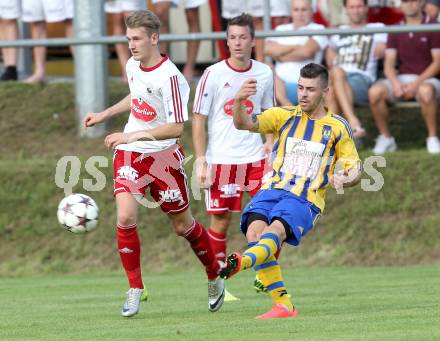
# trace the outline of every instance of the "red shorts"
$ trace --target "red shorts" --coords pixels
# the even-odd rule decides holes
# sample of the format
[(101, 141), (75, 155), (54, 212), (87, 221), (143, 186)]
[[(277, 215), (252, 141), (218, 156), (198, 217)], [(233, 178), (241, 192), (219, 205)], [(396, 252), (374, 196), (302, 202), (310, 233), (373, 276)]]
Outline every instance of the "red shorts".
[(205, 203), (207, 208), (207, 212), (211, 214), (219, 214), (229, 212), (240, 212), (243, 192), (248, 192), (252, 197), (257, 193), (261, 186), (264, 175), (271, 171), (271, 167), (264, 159), (252, 163), (235, 165), (219, 164), (211, 164), (211, 171), (213, 182), (209, 189), (205, 189)]
[(150, 193), (156, 204), (150, 203), (153, 207), (159, 205), (163, 212), (171, 214), (176, 214), (185, 210), (189, 206), (188, 190), (185, 171), (183, 167), (183, 161), (185, 157), (183, 150), (180, 146), (176, 144), (160, 152), (146, 154), (135, 152), (119, 150), (115, 150), (114, 161), (114, 196), (122, 192), (126, 192), (144, 196), (147, 189), (149, 187)]

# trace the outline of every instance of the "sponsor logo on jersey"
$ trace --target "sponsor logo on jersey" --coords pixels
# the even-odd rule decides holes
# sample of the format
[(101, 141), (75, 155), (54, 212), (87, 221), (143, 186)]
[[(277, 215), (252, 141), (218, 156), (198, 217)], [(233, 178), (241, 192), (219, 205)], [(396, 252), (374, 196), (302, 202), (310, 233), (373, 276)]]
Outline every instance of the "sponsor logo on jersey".
[(161, 197), (160, 200), (166, 202), (175, 202), (180, 201), (179, 205), (181, 205), (185, 204), (185, 202), (179, 189), (170, 189), (163, 191), (159, 191), (160, 197)]
[(131, 110), (131, 114), (137, 118), (146, 122), (150, 122), (156, 119), (157, 118), (157, 114), (155, 110), (148, 103), (144, 101), (140, 98), (134, 98), (132, 101)]
[(221, 193), (220, 197), (227, 198), (235, 197), (239, 197), (239, 195), (238, 191), (240, 190), (240, 186), (237, 184), (226, 184), (221, 187), (222, 195)]
[(138, 171), (137, 171), (133, 168), (129, 166), (121, 166), (117, 171), (117, 179), (126, 179), (130, 181), (137, 182), (139, 175)]
[[(227, 101), (224, 105), (224, 111), (226, 115), (230, 116), (234, 115), (233, 114), (232, 110), (235, 99), (234, 99)], [(252, 101), (250, 100), (245, 100), (244, 103), (243, 103), (246, 108), (246, 113), (249, 115), (251, 115), (254, 109), (254, 105)]]
[(332, 131), (331, 127), (327, 126), (326, 125), (323, 129), (322, 133), (324, 138), (324, 139), (329, 140), (331, 136)]

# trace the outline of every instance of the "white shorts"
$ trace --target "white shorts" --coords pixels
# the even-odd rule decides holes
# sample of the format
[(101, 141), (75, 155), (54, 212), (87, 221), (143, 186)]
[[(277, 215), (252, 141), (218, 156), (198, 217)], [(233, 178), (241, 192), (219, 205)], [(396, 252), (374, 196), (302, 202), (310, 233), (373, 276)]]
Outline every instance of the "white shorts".
[(54, 22), (58, 22), (73, 18), (74, 11), (74, 7), (73, 0), (22, 0), (22, 12), (23, 10), (22, 19), (25, 22), (35, 22), (39, 21)]
[(21, 11), (20, 0), (0, 0), (0, 19), (16, 19), (20, 18), (21, 14)]
[(135, 11), (140, 10), (145, 10), (146, 8), (146, 0), (112, 0), (110, 1), (106, 1), (105, 4), (105, 12), (108, 13), (119, 13)]
[[(393, 103), (397, 102), (399, 100), (394, 95), (391, 83), (388, 79), (383, 79), (378, 81), (378, 84), (381, 83), (385, 85), (387, 89), (387, 98), (388, 102)], [(426, 83), (431, 84), (434, 88), (436, 92), (436, 96), (439, 101), (440, 99), (440, 80), (437, 78), (430, 78), (426, 80), (421, 84)], [(415, 81), (418, 77), (418, 75), (410, 74), (401, 74), (397, 76), (398, 79), (402, 84), (406, 84)]]
[(207, 2), (207, 0), (152, 0), (152, 3), (155, 4), (161, 2), (172, 2), (172, 5), (176, 7), (177, 6), (179, 6), (179, 4), (182, 4), (186, 9), (199, 7)]
[[(222, 17), (226, 19), (230, 19), (239, 15), (242, 13), (247, 13), (255, 17), (264, 17), (264, 0), (222, 0)], [(290, 17), (291, 13), (290, 8), (290, 0), (271, 0), (271, 16), (286, 16)]]

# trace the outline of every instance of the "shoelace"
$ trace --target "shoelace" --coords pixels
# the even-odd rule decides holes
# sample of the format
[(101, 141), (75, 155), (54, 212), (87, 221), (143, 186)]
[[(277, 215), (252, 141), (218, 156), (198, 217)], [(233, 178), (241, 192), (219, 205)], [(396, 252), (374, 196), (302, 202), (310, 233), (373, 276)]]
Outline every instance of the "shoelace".
[(216, 287), (216, 282), (208, 282), (208, 292), (209, 296), (215, 296), (218, 294), (217, 285)]
[(130, 307), (135, 306), (137, 302), (138, 298), (140, 295), (140, 290), (131, 289), (127, 291), (127, 306)]

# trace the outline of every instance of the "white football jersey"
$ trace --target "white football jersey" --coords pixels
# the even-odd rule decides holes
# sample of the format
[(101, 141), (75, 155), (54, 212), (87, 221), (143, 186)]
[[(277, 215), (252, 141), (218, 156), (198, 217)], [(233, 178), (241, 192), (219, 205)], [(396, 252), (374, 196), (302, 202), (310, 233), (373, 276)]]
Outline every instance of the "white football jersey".
[[(128, 121), (124, 129), (126, 133), (154, 128), (167, 123), (182, 123), (188, 119), (188, 112), (187, 107), (190, 89), (186, 80), (174, 64), (169, 60), (167, 56), (163, 55), (161, 61), (156, 65), (149, 68), (145, 68), (141, 66), (140, 62), (130, 58), (126, 65), (126, 72), (129, 84), (131, 99), (131, 110)], [(156, 152), (167, 148), (176, 143), (177, 139), (173, 139), (150, 141), (137, 141), (127, 144), (118, 145), (117, 149), (147, 153)]]
[(254, 162), (265, 158), (262, 146), (262, 140), (260, 134), (236, 129), (233, 123), (232, 110), (235, 96), (246, 79), (253, 78), (257, 79), (257, 93), (244, 102), (248, 115), (260, 114), (263, 110), (275, 106), (273, 74), (269, 66), (252, 59), (249, 69), (239, 70), (232, 67), (226, 59), (207, 68), (197, 86), (194, 102), (193, 112), (208, 116), (208, 144), (206, 154), (207, 162), (211, 164), (241, 164)]

